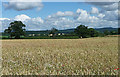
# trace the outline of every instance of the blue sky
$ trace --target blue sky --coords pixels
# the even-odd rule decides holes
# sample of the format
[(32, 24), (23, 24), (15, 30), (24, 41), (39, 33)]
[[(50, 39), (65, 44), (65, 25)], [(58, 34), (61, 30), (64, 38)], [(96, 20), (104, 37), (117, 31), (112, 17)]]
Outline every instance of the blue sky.
[[(2, 21), (2, 31), (8, 27), (10, 22), (16, 21), (21, 21), (26, 25), (26, 29), (29, 30), (46, 30), (53, 28), (53, 27), (59, 29), (66, 29), (75, 28), (80, 25), (82, 24), (92, 28), (96, 28), (111, 27), (118, 27), (118, 4), (116, 3), (104, 3), (96, 2), (98, 3), (90, 2), (92, 3), (80, 2), (20, 2), (17, 0), (18, 2), (10, 2), (15, 0), (11, 0), (6, 3), (4, 1), (2, 4), (2, 18), (0, 18), (0, 21)], [(23, 0), (20, 0), (21, 1)]]
[[(17, 11), (12, 9), (10, 10), (6, 10), (4, 6), (1, 8), (3, 9), (2, 12), (2, 17), (5, 18), (12, 18), (19, 14), (25, 14), (31, 17), (36, 17), (41, 16), (39, 17), (44, 18), (48, 16), (49, 15), (56, 13), (58, 11), (62, 11), (62, 12), (66, 11), (70, 11), (77, 12), (75, 11), (79, 8), (89, 11), (92, 9), (88, 7), (90, 7), (94, 6), (83, 2), (78, 2), (80, 3), (76, 2), (43, 2), (43, 6), (44, 5), (42, 9), (39, 11), (38, 12), (35, 8), (33, 9), (25, 10), (21, 11)], [(33, 3), (34, 5), (34, 2)]]

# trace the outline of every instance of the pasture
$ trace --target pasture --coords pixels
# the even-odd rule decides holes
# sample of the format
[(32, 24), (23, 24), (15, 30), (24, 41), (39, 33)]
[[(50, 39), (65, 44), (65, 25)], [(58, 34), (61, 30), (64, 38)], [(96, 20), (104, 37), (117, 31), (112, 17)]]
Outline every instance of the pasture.
[(3, 57), (2, 65), (3, 71), (2, 69), (2, 74), (7, 75), (23, 75), (21, 74), (28, 75), (116, 75), (118, 74), (118, 70), (113, 70), (118, 68), (118, 37), (98, 37), (94, 38), (76, 39), (17, 39), (19, 40), (14, 39), (10, 40), (9, 39), (5, 40), (1, 40), (2, 42), (2, 59)]

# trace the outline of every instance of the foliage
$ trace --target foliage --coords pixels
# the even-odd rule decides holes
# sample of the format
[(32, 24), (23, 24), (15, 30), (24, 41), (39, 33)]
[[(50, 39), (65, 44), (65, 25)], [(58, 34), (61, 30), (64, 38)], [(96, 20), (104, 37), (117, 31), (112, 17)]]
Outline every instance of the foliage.
[(119, 33), (116, 31), (110, 31), (110, 35), (115, 35)]
[(120, 28), (118, 28), (118, 34), (120, 34)]
[(11, 22), (9, 27), (8, 28), (7, 30), (6, 28), (4, 32), (9, 34), (10, 38), (15, 37), (13, 38), (19, 39), (21, 35), (22, 36), (25, 36), (25, 29), (22, 28), (27, 26), (24, 25), (26, 24), (24, 24), (20, 21), (13, 21), (15, 22)]
[(75, 30), (75, 32), (79, 37), (80, 38), (86, 38), (89, 33), (88, 27), (83, 25), (78, 26)]
[(109, 35), (111, 33), (107, 30), (105, 30), (104, 33), (105, 35)]
[[(37, 31), (24, 31), (26, 30), (22, 28), (26, 26), (20, 21), (13, 21), (15, 22), (11, 22), (9, 27), (7, 28), (9, 29), (5, 29), (4, 33), (2, 33), (2, 36), (8, 36), (8, 38), (24, 38), (22, 37), (26, 38), (30, 38), (28, 37), (33, 38), (38, 38), (36, 39), (41, 38), (39, 39), (44, 38), (48, 38), (48, 39), (50, 38), (51, 40), (51, 36), (53, 38), (60, 38), (58, 39), (62, 38), (61, 39), (64, 37), (64, 38), (67, 38), (71, 37), (69, 38), (73, 37), (74, 39), (74, 36), (79, 36), (79, 38), (94, 37), (98, 37), (99, 35), (99, 37), (103, 36), (101, 37), (108, 35), (117, 35), (118, 33), (120, 34), (119, 28), (117, 31), (116, 28), (103, 28), (95, 29), (86, 27), (88, 26), (82, 25), (79, 26), (75, 29), (70, 29), (62, 30), (58, 30), (55, 28), (50, 29), (52, 30)], [(62, 37), (59, 37), (56, 35), (60, 34), (60, 36), (64, 36)], [(6, 37), (2, 37), (4, 38), (8, 39)], [(68, 36), (70, 37), (66, 37), (66, 35)], [(26, 37), (25, 35), (26, 33)], [(65, 35), (62, 35), (63, 34)], [(34, 37), (35, 36), (37, 37)]]
[(106, 30), (102, 33), (104, 33), (104, 35), (118, 35), (119, 34), (118, 31), (113, 31), (115, 30), (111, 31)]
[(84, 25), (82, 25), (78, 26), (75, 30), (75, 32), (79, 37), (80, 38), (92, 37), (96, 37), (99, 36), (99, 31), (98, 33), (95, 29), (91, 28), (88, 28), (88, 27)]
[(50, 35), (51, 33), (53, 38), (54, 37), (56, 32), (57, 32), (59, 31), (55, 28), (52, 28), (49, 33)]
[(89, 32), (89, 36), (92, 37), (97, 37), (99, 34), (95, 29), (91, 28), (88, 29)]

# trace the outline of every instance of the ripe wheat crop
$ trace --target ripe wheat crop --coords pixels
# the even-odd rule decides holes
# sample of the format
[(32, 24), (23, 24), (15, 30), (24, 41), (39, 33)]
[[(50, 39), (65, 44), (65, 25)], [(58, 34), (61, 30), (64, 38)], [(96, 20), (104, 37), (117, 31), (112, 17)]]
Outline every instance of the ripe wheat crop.
[(118, 74), (118, 70), (113, 70), (117, 68), (118, 68), (118, 38), (116, 37), (97, 37), (99, 38), (95, 38), (77, 39), (30, 39), (10, 40), (2, 40), (2, 74), (5, 75), (49, 75), (116, 75)]

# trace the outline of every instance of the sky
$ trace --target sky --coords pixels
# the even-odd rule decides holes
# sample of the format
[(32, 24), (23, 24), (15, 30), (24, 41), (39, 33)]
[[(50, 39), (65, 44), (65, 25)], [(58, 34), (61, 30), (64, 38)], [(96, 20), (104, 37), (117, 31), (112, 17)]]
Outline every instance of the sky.
[(34, 8), (35, 9), (30, 9), (26, 10), (18, 11), (12, 9), (10, 10), (6, 10), (5, 7), (2, 7), (3, 11), (2, 9), (3, 16), (1, 17), (6, 18), (12, 18), (18, 15), (19, 14), (25, 14), (31, 17), (38, 17), (38, 16), (42, 18), (48, 17), (47, 16), (55, 13), (59, 11), (65, 12), (63, 11), (70, 11), (77, 12), (75, 11), (79, 8), (85, 9), (89, 11), (92, 9), (87, 7), (91, 7), (92, 6), (82, 2), (79, 3), (75, 2), (66, 2), (68, 3), (64, 2), (43, 2), (42, 4), (44, 5), (41, 10), (37, 10)]
[[(95, 28), (112, 27), (117, 28), (118, 26), (118, 19), (120, 18), (118, 15), (118, 3), (116, 2), (88, 2), (90, 3), (84, 2), (41, 2), (43, 1), (35, 2), (23, 2), (23, 0), (10, 0), (7, 2), (2, 2), (2, 5), (0, 2), (0, 6), (2, 6), (0, 9), (2, 9), (2, 16), (0, 19), (0, 23), (2, 23), (2, 30), (0, 31), (3, 31), (9, 26), (10, 22), (17, 21), (22, 21), (26, 26), (26, 30), (49, 30), (54, 27), (55, 28), (62, 30), (63, 29), (68, 29), (75, 28), (80, 25), (82, 24), (87, 26), (91, 28)], [(29, 0), (31, 1), (33, 0)]]

